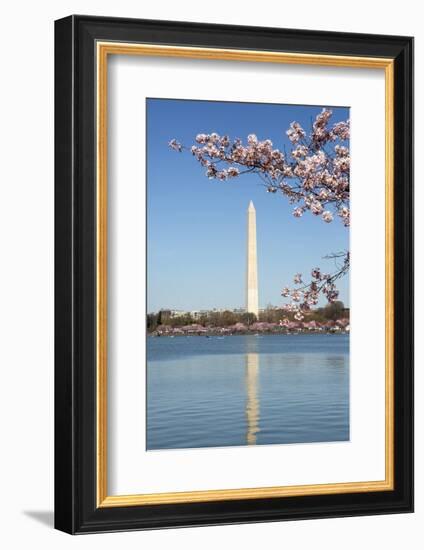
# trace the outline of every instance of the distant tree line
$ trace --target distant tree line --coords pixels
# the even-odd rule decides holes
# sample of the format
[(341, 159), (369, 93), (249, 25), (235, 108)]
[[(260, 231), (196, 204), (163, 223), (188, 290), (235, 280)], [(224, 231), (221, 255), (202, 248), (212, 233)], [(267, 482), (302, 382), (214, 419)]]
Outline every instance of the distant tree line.
[[(336, 301), (327, 304), (323, 307), (312, 309), (305, 315), (305, 321), (325, 322), (330, 320), (335, 321), (344, 318), (349, 318), (349, 309), (345, 308), (343, 301)], [(265, 310), (259, 313), (259, 321), (262, 321), (272, 323), (278, 323), (280, 319), (288, 318), (291, 321), (295, 320), (294, 318), (295, 312), (284, 309), (276, 309), (268, 306)]]
[[(230, 310), (220, 311), (210, 311), (194, 317), (189, 312), (179, 316), (172, 316), (171, 310), (162, 310), (156, 313), (149, 313), (147, 316), (147, 331), (151, 332), (161, 325), (176, 327), (181, 327), (193, 324), (198, 324), (205, 327), (227, 327), (239, 323), (249, 326), (257, 321), (272, 323), (278, 323), (282, 320), (287, 318), (292, 322), (294, 319), (294, 313), (281, 308), (276, 309), (270, 306), (259, 313), (258, 319), (255, 314), (247, 312), (238, 313)], [(319, 322), (334, 321), (344, 318), (349, 318), (349, 311), (340, 300), (328, 304), (324, 307), (317, 308), (309, 312), (305, 320)]]

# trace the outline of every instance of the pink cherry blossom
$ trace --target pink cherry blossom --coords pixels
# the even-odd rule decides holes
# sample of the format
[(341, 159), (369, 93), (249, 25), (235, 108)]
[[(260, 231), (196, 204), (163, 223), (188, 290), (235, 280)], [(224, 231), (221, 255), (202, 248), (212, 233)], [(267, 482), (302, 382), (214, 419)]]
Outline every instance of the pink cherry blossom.
[(333, 216), (331, 212), (327, 210), (328, 211), (324, 211), (322, 215), (322, 218), (325, 222), (330, 223), (332, 220), (333, 222)]

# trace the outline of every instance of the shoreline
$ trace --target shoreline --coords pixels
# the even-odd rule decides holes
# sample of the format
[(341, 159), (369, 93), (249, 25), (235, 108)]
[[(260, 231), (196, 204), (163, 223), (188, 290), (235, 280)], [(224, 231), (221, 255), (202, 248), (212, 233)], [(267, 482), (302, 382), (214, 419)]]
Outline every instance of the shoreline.
[(157, 333), (155, 332), (147, 333), (147, 337), (153, 337), (158, 338), (160, 337), (171, 338), (192, 337), (190, 336), (212, 338), (210, 337), (222, 338), (236, 336), (253, 336), (257, 337), (266, 336), (280, 336), (303, 335), (349, 335), (351, 331), (339, 330), (335, 330), (309, 331), (300, 330), (296, 331), (285, 331), (263, 332), (248, 331), (244, 332), (231, 333), (209, 332), (198, 332), (176, 333), (169, 332)]

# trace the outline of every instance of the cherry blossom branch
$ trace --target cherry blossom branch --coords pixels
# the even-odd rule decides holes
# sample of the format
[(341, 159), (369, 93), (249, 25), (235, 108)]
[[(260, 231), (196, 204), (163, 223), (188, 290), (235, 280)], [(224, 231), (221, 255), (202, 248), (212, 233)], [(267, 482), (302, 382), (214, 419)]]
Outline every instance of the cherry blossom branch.
[[(347, 274), (350, 267), (350, 252), (333, 253), (325, 257), (325, 259), (334, 259), (337, 267), (336, 271), (332, 273), (322, 273), (320, 267), (314, 268), (311, 272), (312, 281), (305, 283), (302, 279), (302, 274), (299, 273), (294, 276), (294, 284), (297, 285), (293, 290), (287, 287), (283, 288), (281, 295), (286, 298), (290, 298), (291, 302), (283, 307), (287, 310), (294, 313), (294, 318), (299, 321), (304, 319), (304, 316), (311, 310), (311, 306), (317, 305), (320, 293), (324, 295), (329, 303), (333, 303), (338, 299), (339, 293), (336, 287), (335, 282)], [(341, 259), (341, 263), (337, 262)]]

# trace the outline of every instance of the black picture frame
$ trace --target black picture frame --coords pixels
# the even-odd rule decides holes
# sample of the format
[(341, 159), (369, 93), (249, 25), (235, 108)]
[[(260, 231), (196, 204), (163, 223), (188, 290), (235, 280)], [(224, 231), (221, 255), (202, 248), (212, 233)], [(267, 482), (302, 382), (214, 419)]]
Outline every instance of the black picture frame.
[[(257, 522), (408, 512), (413, 511), (413, 86), (413, 39), (409, 37), (373, 35), (143, 20), (73, 15), (55, 22), (55, 528), (72, 534), (173, 527)], [(96, 44), (99, 40), (301, 53), (346, 56), (390, 58), (394, 60), (394, 264), (395, 291), (394, 296), (394, 490), (385, 491), (139, 506), (97, 507), (96, 452), (96, 111), (95, 91), (96, 83)]]

